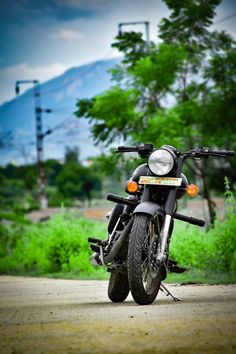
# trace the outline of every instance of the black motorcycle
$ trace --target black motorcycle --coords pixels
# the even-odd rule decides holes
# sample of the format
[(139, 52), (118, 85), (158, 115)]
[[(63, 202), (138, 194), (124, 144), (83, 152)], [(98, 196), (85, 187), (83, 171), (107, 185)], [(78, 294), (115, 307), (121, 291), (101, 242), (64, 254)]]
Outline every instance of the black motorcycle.
[(116, 203), (116, 204), (109, 216), (108, 229), (108, 237), (105, 241), (89, 237), (90, 246), (94, 252), (91, 260), (94, 265), (106, 266), (110, 274), (108, 293), (110, 300), (114, 302), (123, 302), (127, 297), (130, 290), (135, 302), (141, 305), (151, 304), (155, 299), (160, 289), (177, 300), (168, 290), (162, 282), (167, 276), (167, 271), (180, 272), (185, 270), (177, 265), (175, 261), (169, 259), (169, 247), (175, 219), (203, 227), (206, 221), (177, 213), (177, 200), (183, 197), (186, 193), (191, 196), (195, 196), (198, 192), (197, 185), (189, 184), (186, 176), (182, 172), (183, 164), (187, 158), (206, 158), (210, 156), (221, 157), (227, 157), (234, 156), (234, 151), (220, 151), (207, 148), (198, 148), (182, 153), (172, 146), (166, 145), (156, 149), (150, 144), (144, 144), (137, 147), (128, 147), (122, 146), (118, 147), (117, 153), (130, 152), (137, 152), (140, 157), (147, 158), (148, 162), (137, 167), (126, 186), (126, 192), (130, 195), (126, 198), (112, 194), (108, 194), (107, 199)]

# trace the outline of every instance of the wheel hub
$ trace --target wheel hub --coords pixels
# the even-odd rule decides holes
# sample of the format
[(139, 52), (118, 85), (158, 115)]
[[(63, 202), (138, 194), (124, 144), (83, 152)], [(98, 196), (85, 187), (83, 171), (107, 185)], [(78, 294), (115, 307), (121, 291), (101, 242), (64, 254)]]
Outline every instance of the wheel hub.
[(158, 248), (157, 239), (153, 240), (150, 246), (149, 255), (149, 263), (148, 261), (149, 268), (149, 272), (152, 278), (156, 278), (157, 275), (159, 271), (160, 267), (160, 265), (158, 261), (157, 260)]

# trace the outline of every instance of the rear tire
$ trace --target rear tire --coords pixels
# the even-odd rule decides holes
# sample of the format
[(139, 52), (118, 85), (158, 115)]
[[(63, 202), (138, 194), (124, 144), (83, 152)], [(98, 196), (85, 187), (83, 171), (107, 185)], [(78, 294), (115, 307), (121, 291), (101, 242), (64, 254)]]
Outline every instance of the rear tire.
[(128, 276), (124, 274), (117, 272), (111, 272), (110, 277), (108, 289), (108, 295), (109, 299), (113, 302), (123, 302), (127, 297), (129, 293), (129, 287)]
[(155, 253), (161, 238), (154, 231), (155, 227), (149, 215), (143, 214), (139, 214), (135, 216), (129, 240), (128, 259), (128, 270), (129, 284), (132, 295), (136, 303), (143, 305), (151, 304), (155, 299), (158, 293), (163, 275), (163, 265), (154, 272), (152, 269), (152, 261), (155, 260)]

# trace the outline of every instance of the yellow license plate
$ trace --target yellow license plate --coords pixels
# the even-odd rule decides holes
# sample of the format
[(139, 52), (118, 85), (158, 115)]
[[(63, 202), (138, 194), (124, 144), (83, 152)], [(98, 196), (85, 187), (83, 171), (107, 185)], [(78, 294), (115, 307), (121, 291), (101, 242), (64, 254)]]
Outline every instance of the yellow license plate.
[(168, 186), (180, 186), (182, 182), (182, 178), (163, 177), (144, 176), (140, 176), (139, 180), (139, 184), (159, 185)]

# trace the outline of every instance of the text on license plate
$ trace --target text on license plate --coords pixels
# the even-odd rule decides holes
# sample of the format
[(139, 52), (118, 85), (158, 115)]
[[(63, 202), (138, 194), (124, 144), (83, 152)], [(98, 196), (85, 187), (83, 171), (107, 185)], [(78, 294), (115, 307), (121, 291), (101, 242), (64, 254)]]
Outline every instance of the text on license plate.
[(139, 180), (139, 184), (145, 184), (156, 185), (173, 186), (180, 186), (182, 182), (182, 178), (163, 177), (162, 177), (144, 176), (140, 176)]

